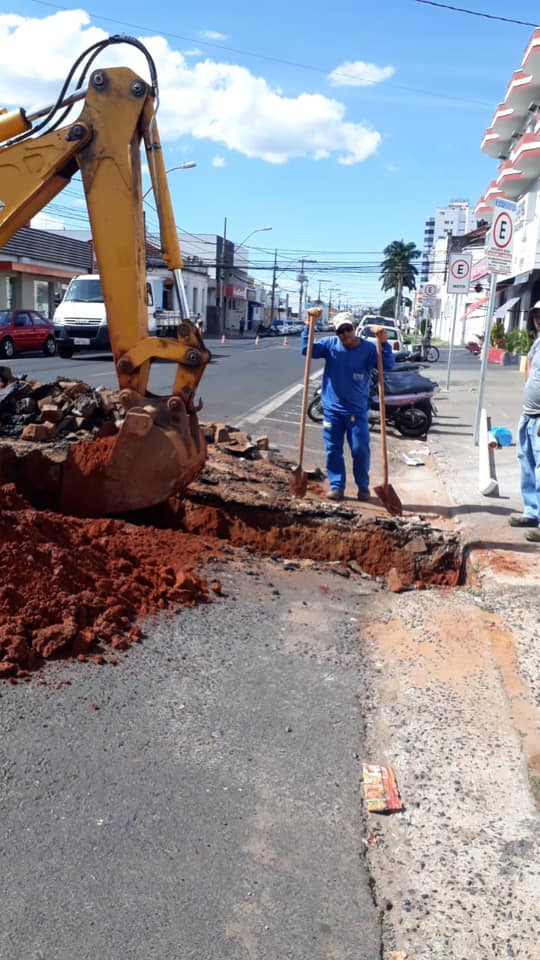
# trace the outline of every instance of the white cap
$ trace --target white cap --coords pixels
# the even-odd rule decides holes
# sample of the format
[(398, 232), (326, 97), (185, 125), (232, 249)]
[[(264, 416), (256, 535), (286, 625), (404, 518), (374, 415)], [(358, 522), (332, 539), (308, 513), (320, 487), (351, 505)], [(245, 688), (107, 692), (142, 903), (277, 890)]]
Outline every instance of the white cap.
[(540, 301), (539, 299), (530, 309), (530, 311), (535, 310), (540, 310)]
[(333, 320), (333, 325), (336, 332), (344, 325), (350, 325), (354, 327), (354, 316), (352, 312), (348, 311), (344, 311), (337, 313)]

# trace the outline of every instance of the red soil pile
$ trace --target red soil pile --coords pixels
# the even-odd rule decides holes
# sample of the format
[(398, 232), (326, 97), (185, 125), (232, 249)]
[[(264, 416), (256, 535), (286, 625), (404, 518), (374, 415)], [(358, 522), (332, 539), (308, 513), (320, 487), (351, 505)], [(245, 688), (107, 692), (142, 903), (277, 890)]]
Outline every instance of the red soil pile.
[(77, 464), (79, 470), (85, 477), (97, 470), (104, 470), (109, 462), (116, 440), (115, 436), (97, 437), (90, 442), (83, 442), (72, 446), (69, 451), (70, 459)]
[(0, 563), (3, 575), (0, 591), (0, 678), (25, 679), (47, 659), (61, 657), (103, 661), (103, 653), (127, 649), (130, 643), (140, 641), (141, 631), (136, 620), (158, 609), (210, 601), (212, 593), (220, 593), (219, 583), (208, 584), (196, 571), (208, 557), (217, 553), (215, 544), (179, 531), (140, 527), (113, 519), (84, 520), (32, 509), (10, 484), (0, 489)]

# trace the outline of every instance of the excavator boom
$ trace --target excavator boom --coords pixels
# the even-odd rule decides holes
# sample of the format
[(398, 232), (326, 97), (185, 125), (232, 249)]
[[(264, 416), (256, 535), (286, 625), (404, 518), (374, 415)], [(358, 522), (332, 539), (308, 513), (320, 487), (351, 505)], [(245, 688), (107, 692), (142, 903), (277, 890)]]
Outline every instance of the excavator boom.
[[(66, 512), (101, 515), (123, 512), (156, 504), (183, 490), (204, 466), (207, 449), (196, 417), (195, 394), (210, 355), (195, 325), (189, 319), (181, 272), (182, 261), (156, 120), (154, 87), (126, 67), (93, 70), (85, 92), (72, 99), (84, 99), (79, 118), (63, 127), (33, 134), (31, 121), (22, 110), (0, 116), (0, 247), (68, 185), (75, 173), (81, 174), (105, 304), (112, 351), (125, 418), (119, 433), (108, 445), (87, 443), (70, 446), (58, 502)], [(146, 252), (141, 173), (141, 147), (145, 148), (160, 224), (162, 253), (176, 285), (183, 318), (176, 339), (149, 336), (146, 299)], [(165, 360), (177, 364), (171, 396), (160, 398), (147, 394), (152, 361)]]

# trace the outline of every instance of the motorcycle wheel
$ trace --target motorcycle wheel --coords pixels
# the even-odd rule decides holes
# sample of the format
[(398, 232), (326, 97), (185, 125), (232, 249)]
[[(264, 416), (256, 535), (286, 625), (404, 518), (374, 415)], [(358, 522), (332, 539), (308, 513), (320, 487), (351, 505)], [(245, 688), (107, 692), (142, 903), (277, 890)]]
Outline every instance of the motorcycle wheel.
[(440, 354), (439, 349), (434, 346), (429, 346), (426, 352), (426, 360), (429, 362), (435, 362), (439, 360)]
[(313, 398), (308, 407), (307, 412), (308, 417), (315, 423), (323, 423), (323, 411), (322, 406), (321, 399), (318, 395), (317, 397)]
[(432, 424), (432, 418), (431, 407), (429, 403), (422, 403), (415, 406), (403, 407), (395, 414), (394, 421), (396, 427), (403, 436), (414, 438), (418, 438), (426, 434), (429, 430)]

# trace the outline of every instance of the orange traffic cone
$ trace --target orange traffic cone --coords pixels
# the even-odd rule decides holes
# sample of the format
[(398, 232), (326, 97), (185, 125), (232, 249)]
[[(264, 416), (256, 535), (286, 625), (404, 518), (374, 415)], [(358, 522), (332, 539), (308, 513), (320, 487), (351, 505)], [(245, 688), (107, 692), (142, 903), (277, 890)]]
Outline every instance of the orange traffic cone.
[(225, 344), (226, 340), (224, 332), (221, 337), (221, 344)]
[(288, 347), (288, 337), (286, 336), (285, 335), (283, 343), (283, 347)]
[(260, 339), (259, 335), (257, 335), (255, 341), (255, 346), (259, 346), (260, 344)]

